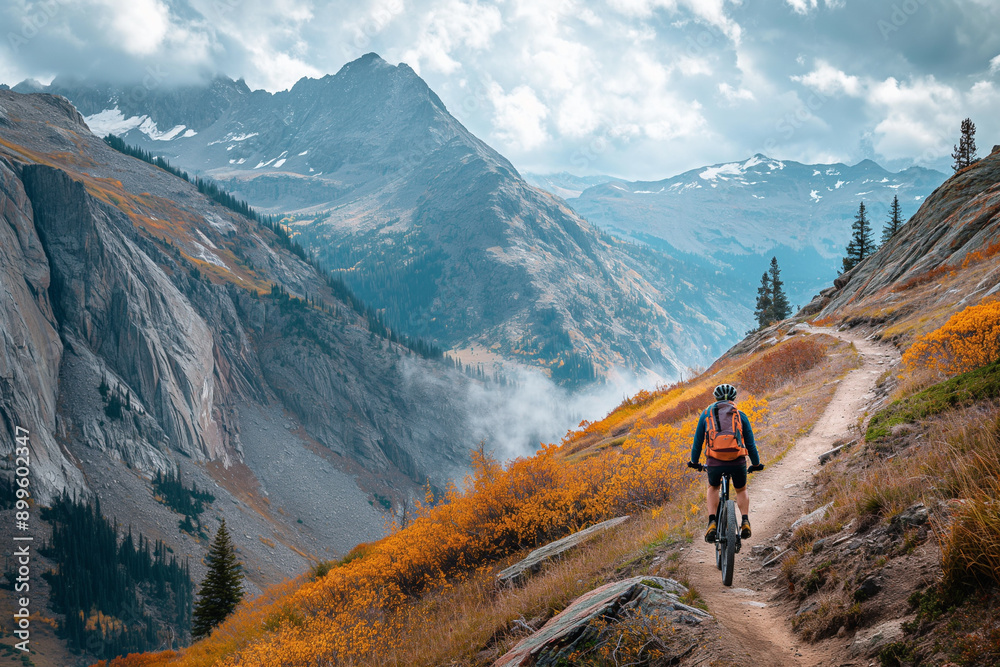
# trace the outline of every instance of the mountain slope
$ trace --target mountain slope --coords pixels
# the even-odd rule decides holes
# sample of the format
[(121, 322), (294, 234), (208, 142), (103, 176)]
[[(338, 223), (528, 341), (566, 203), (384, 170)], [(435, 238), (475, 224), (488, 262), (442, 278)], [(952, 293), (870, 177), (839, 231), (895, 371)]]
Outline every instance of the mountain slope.
[[(628, 248), (595, 230), (558, 200), (527, 184), (505, 158), (469, 133), (407, 65), (392, 66), (372, 53), (319, 80), (304, 79), (282, 93), (250, 92), (237, 82), (214, 81), (208, 92), (176, 91), (177, 109), (200, 108), (200, 113), (166, 112), (171, 95), (151, 90), (146, 106), (120, 103), (127, 92), (56, 80), (48, 89), (78, 103), (94, 133), (117, 132), (127, 141), (166, 157), (178, 167), (210, 176), (253, 205), (269, 211), (293, 214), (288, 221), (298, 240), (336, 272), (395, 327), (452, 349), (487, 348), (496, 360), (517, 360), (546, 367), (557, 380), (583, 382), (620, 368), (674, 373), (690, 365), (704, 364), (749, 325), (750, 311), (729, 297), (726, 286), (712, 286), (712, 272), (645, 249)], [(692, 290), (696, 286), (686, 309), (674, 308), (679, 296)]]
[(701, 257), (720, 266), (734, 269), (734, 279), (754, 289), (772, 254), (778, 256), (792, 303), (802, 304), (837, 275), (850, 233), (850, 225), (861, 201), (865, 202), (878, 241), (892, 197), (898, 194), (905, 219), (912, 215), (919, 204), (946, 178), (942, 173), (916, 167), (891, 174), (868, 159), (855, 165), (808, 165), (790, 161), (780, 161), (758, 154), (745, 161), (708, 166), (658, 181), (614, 181), (585, 189), (578, 197), (567, 200), (571, 207), (598, 227), (685, 257)]
[[(484, 435), (473, 429), (465, 394), (480, 384), (381, 336), (342, 288), (290, 251), (280, 235), (209, 200), (190, 184), (158, 168), (116, 152), (90, 133), (77, 111), (61, 98), (0, 91), (0, 273), (6, 293), (0, 315), (0, 413), (8, 430), (20, 425), (32, 433), (32, 495), (44, 503), (63, 490), (99, 497), (106, 512), (128, 517), (137, 530), (164, 539), (175, 551), (196, 556), (195, 574), (200, 576), (201, 544), (175, 529), (177, 517), (155, 500), (149, 479), (157, 473), (176, 470), (217, 496), (207, 527), (222, 516), (241, 534), (259, 534), (264, 541), (245, 544), (244, 558), (254, 587), (302, 570), (311, 554), (341, 554), (360, 541), (380, 536), (395, 510), (428, 479), (440, 486), (465, 473), (468, 446)], [(7, 440), (2, 453), (11, 454), (14, 441)]]
[[(321, 658), (375, 665), (390, 660), (407, 664), (491, 664), (528, 635), (559, 638), (547, 620), (605, 582), (634, 577), (687, 577), (697, 567), (699, 589), (714, 591), (685, 601), (707, 606), (714, 619), (690, 620), (671, 602), (658, 621), (603, 618), (587, 627), (589, 657), (605, 646), (615, 659), (639, 658), (653, 645), (678, 664), (699, 664), (739, 645), (777, 664), (847, 664), (878, 659), (885, 663), (991, 665), (1000, 597), (995, 545), (1000, 523), (996, 514), (1000, 344), (979, 368), (942, 382), (888, 348), (889, 341), (903, 348), (968, 307), (991, 306), (990, 332), (1000, 330), (995, 295), (1000, 288), (1000, 146), (991, 155), (945, 182), (906, 225), (902, 236), (837, 281), (800, 316), (753, 333), (697, 378), (628, 398), (611, 413), (567, 434), (562, 443), (505, 467), (483, 456), (466, 491), (451, 494), (413, 526), (369, 547), (325, 576), (238, 611), (222, 632), (179, 655), (152, 655), (124, 665), (192, 665), (222, 650), (231, 664), (276, 659), (299, 665)], [(767, 469), (753, 484), (754, 548), (740, 552), (738, 575), (757, 589), (723, 589), (709, 554), (690, 540), (704, 529), (703, 477), (683, 473), (699, 412), (711, 401), (712, 386), (725, 381), (739, 385), (741, 408), (750, 415)], [(497, 592), (496, 572), (526, 552), (580, 523), (626, 512), (634, 519), (538, 570), (520, 589)], [(701, 627), (700, 641), (671, 643), (680, 624)], [(802, 320), (818, 312), (841, 330), (825, 329)], [(406, 595), (365, 596), (356, 590), (395, 590), (404, 582)], [(279, 624), (290, 608), (304, 612), (295, 624)], [(855, 430), (857, 415), (875, 415), (867, 429)], [(593, 620), (582, 614), (568, 621), (584, 626)], [(372, 604), (382, 610), (372, 633)], [(907, 383), (923, 374), (923, 391)], [(520, 652), (522, 664), (536, 664), (534, 656)], [(822, 452), (827, 467), (820, 472), (816, 457)], [(753, 610), (733, 602), (734, 593)]]

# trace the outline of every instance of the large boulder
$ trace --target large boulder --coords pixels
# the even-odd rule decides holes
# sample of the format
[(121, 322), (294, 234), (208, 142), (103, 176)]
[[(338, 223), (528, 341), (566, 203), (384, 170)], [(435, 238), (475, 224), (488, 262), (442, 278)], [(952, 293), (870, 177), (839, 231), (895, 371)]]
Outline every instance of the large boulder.
[(494, 663), (494, 667), (521, 667), (565, 664), (569, 656), (597, 638), (600, 633), (598, 626), (623, 620), (635, 614), (667, 620), (675, 624), (696, 625), (711, 616), (702, 610), (683, 604), (678, 596), (687, 592), (686, 588), (674, 580), (655, 577), (634, 577), (625, 580), (606, 584), (580, 597), (562, 612), (551, 619), (539, 630), (519, 643), (510, 651)]

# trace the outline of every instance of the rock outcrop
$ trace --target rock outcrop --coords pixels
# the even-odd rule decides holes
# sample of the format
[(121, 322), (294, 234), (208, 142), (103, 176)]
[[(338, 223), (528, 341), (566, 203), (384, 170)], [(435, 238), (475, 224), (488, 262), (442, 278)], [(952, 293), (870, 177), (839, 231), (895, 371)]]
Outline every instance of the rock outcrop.
[[(886, 291), (929, 283), (934, 284), (979, 252), (985, 259), (1000, 239), (1000, 151), (995, 151), (952, 177), (936, 190), (894, 237), (873, 255), (837, 279), (832, 290), (825, 290), (807, 309), (804, 314), (818, 313), (819, 317), (848, 313), (851, 308), (868, 302), (889, 308), (897, 299)], [(982, 284), (963, 285), (954, 293), (939, 295), (941, 299), (953, 303), (977, 293), (982, 297), (1000, 290), (1000, 275), (989, 273), (981, 278)]]
[(511, 667), (548, 666), (566, 664), (567, 657), (583, 648), (585, 644), (597, 638), (600, 632), (596, 623), (612, 624), (638, 614), (648, 617), (657, 617), (678, 625), (697, 624), (711, 616), (704, 611), (682, 603), (678, 596), (688, 592), (685, 587), (673, 580), (656, 577), (634, 577), (604, 585), (578, 598), (563, 611), (551, 619), (539, 630), (519, 643), (509, 652), (495, 662), (493, 667)]
[(498, 583), (509, 586), (516, 586), (521, 584), (533, 574), (540, 570), (544, 563), (560, 557), (602, 532), (619, 525), (628, 520), (630, 516), (622, 516), (602, 522), (545, 545), (529, 553), (524, 559), (496, 574)]

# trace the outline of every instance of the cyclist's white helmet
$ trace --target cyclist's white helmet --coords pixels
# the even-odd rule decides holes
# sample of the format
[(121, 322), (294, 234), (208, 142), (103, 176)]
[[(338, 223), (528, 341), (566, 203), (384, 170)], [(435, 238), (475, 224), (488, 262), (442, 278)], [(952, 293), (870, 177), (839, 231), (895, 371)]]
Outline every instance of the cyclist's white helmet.
[(737, 395), (737, 391), (735, 387), (729, 384), (721, 384), (714, 389), (714, 398), (719, 401), (734, 401)]

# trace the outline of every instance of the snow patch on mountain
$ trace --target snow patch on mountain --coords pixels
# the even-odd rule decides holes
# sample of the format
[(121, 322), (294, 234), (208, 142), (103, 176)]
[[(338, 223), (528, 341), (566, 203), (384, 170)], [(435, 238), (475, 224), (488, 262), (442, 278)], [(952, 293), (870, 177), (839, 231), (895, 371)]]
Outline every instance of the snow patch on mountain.
[(229, 133), (222, 139), (212, 141), (207, 143), (206, 146), (209, 146), (224, 143), (241, 142), (259, 135), (257, 132), (251, 132), (249, 133), (241, 133), (239, 134)]
[(228, 269), (227, 265), (216, 255), (203, 245), (196, 241), (192, 241), (197, 250), (197, 258), (221, 268)]
[[(165, 132), (159, 131), (155, 122), (146, 115), (126, 118), (119, 108), (117, 106), (85, 117), (85, 121), (94, 135), (102, 137), (112, 134), (116, 136), (121, 136), (135, 129), (139, 130), (153, 140), (166, 141), (173, 139), (186, 129), (186, 125), (178, 125)], [(193, 136), (194, 130), (189, 130), (184, 136)]]
[(785, 164), (780, 161), (771, 159), (759, 154), (757, 154), (743, 162), (729, 163), (707, 167), (698, 174), (701, 179), (713, 181), (719, 179), (724, 181), (729, 180), (725, 176), (739, 177), (744, 175), (755, 167), (763, 165), (767, 167), (769, 173), (777, 170), (781, 170), (785, 168)]

